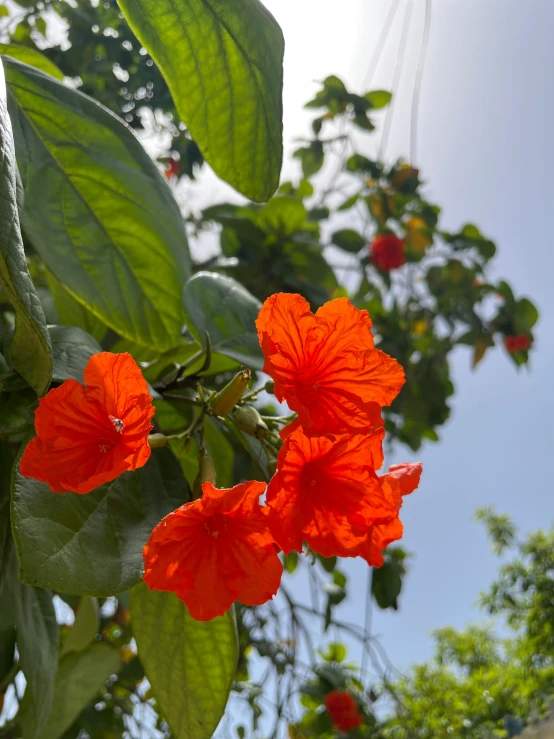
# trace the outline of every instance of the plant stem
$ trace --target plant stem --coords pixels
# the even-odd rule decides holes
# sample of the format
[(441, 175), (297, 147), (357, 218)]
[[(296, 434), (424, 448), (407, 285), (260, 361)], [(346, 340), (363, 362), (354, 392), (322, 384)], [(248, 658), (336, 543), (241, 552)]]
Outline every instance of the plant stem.
[(20, 670), (20, 666), (18, 661), (15, 661), (11, 668), (2, 680), (0, 680), (0, 693), (4, 693), (9, 685), (14, 681), (16, 677)]

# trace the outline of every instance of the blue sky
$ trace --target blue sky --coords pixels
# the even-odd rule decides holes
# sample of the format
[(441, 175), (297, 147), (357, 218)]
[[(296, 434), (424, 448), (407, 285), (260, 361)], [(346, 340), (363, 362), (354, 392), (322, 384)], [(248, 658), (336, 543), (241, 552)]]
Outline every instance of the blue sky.
[[(554, 348), (549, 338), (554, 310), (554, 295), (550, 283), (554, 264), (551, 229), (554, 164), (552, 137), (551, 71), (554, 67), (554, 48), (551, 42), (554, 5), (546, 0), (435, 0), (419, 118), (419, 165), (428, 184), (428, 197), (443, 206), (443, 226), (451, 229), (467, 221), (475, 222), (500, 247), (493, 273), (512, 282), (518, 294), (531, 296), (542, 312), (530, 371), (516, 371), (501, 349), (493, 350), (474, 373), (470, 369), (470, 354), (462, 349), (454, 356), (453, 369), (456, 390), (451, 421), (442, 429), (440, 444), (429, 444), (415, 457), (399, 448), (391, 461), (422, 459), (425, 469), (422, 486), (404, 505), (405, 547), (415, 554), (398, 613), (375, 613), (372, 627), (395, 665), (402, 668), (431, 656), (430, 629), (448, 625), (462, 627), (470, 621), (486, 618), (474, 607), (479, 594), (494, 578), (498, 564), (489, 547), (484, 531), (471, 517), (478, 506), (493, 504), (499, 512), (509, 513), (524, 530), (550, 525), (552, 519), (550, 451), (554, 440), (551, 429), (552, 397), (550, 382)], [(283, 27), (287, 44), (284, 93), (286, 141), (305, 132), (309, 118), (300, 108), (315, 90), (314, 81), (334, 72), (362, 92), (370, 56), (392, 0), (343, 0), (338, 15), (336, 2), (321, 0), (267, 0), (266, 4)], [(408, 152), (410, 97), (423, 23), (423, 0), (414, 4), (404, 72), (398, 91), (387, 155), (392, 158)], [(352, 591), (340, 615), (361, 624), (367, 571), (363, 562), (348, 562)], [(390, 88), (404, 9), (402, 1), (372, 87)], [(295, 172), (287, 165), (285, 174)]]

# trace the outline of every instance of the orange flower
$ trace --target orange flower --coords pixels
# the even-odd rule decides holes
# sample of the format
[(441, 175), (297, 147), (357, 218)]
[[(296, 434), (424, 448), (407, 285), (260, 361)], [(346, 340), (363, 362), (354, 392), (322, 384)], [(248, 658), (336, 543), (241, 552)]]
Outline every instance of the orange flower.
[[(372, 566), (380, 567), (384, 561), (382, 553), (389, 544), (400, 539), (403, 534), (403, 526), (401, 520), (397, 517), (387, 523), (379, 524), (371, 527), (365, 538), (353, 552), (352, 556), (358, 555), (362, 557)], [(383, 492), (389, 499), (391, 496), (398, 512), (402, 506), (403, 496), (411, 493), (418, 487), (422, 472), (422, 463), (404, 463), (390, 467), (389, 472), (379, 477)]]
[(258, 498), (265, 491), (265, 484), (260, 482), (246, 482), (229, 489), (217, 489), (207, 481), (203, 486), (203, 498), (184, 505), (164, 518), (153, 531), (143, 553), (145, 568), (144, 579), (151, 589), (174, 592), (186, 605), (193, 619), (205, 621), (224, 614), (236, 600), (248, 606), (263, 604), (277, 593), (283, 569)]
[(387, 272), (400, 267), (406, 262), (405, 251), (405, 242), (392, 233), (383, 233), (376, 236), (370, 246), (370, 257), (372, 262), (381, 270)]
[(382, 464), (382, 440), (385, 432), (382, 427), (369, 435), (343, 435), (334, 442), (325, 437), (311, 438), (305, 435), (301, 427), (297, 425), (286, 437), (278, 456), (278, 469), (268, 486), (267, 497), (269, 525), (275, 540), (285, 553), (295, 550), (301, 551), (303, 540), (315, 551), (324, 556), (354, 556), (373, 525), (393, 521), (398, 514), (391, 488), (383, 489), (375, 472)]
[(42, 398), (35, 413), (35, 425), (37, 436), (27, 445), (20, 466), (21, 474), (46, 483), (56, 493), (66, 492), (87, 493), (99, 486), (116, 478), (127, 470), (134, 470), (146, 463), (150, 455), (150, 448), (147, 441), (154, 412), (147, 384), (133, 358), (128, 354), (115, 354), (104, 352), (91, 357), (84, 371), (84, 385), (72, 379), (67, 380)]
[(519, 335), (507, 336), (504, 339), (504, 343), (506, 350), (510, 353), (514, 353), (521, 350), (525, 350), (529, 349), (531, 342), (529, 337), (523, 333)]
[(358, 707), (354, 698), (349, 692), (343, 691), (333, 691), (324, 697), (325, 706), (333, 725), (341, 732), (347, 732), (360, 726), (363, 722), (363, 716), (358, 713)]
[(370, 318), (367, 312), (356, 309), (345, 297), (329, 301), (314, 314), (310, 310), (308, 302), (300, 295), (279, 293), (269, 297), (263, 305), (256, 323), (261, 347), (265, 358), (264, 371), (272, 377), (275, 383), (275, 394), (279, 401), (286, 400), (290, 408), (297, 413), (307, 435), (316, 436), (349, 433), (369, 433), (382, 424), (381, 407), (389, 405), (398, 393), (404, 382), (404, 371), (396, 361), (374, 347)]

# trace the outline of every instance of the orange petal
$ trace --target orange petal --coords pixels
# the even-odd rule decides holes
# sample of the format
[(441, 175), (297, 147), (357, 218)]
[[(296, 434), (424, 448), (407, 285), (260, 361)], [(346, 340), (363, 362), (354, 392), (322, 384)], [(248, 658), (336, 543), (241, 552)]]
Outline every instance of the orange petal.
[(84, 371), (84, 377), (88, 399), (94, 402), (108, 414), (121, 419), (128, 407), (134, 405), (134, 397), (142, 395), (148, 395), (148, 386), (142, 375), (140, 369), (129, 353), (115, 354), (108, 352), (102, 352), (91, 357)]
[(389, 472), (381, 477), (382, 481), (388, 483), (393, 494), (398, 508), (402, 505), (402, 496), (412, 493), (418, 487), (422, 472), (422, 463), (403, 463), (398, 465), (394, 465), (389, 468)]
[(262, 604), (274, 595), (279, 585), (282, 569), (264, 514), (257, 500), (265, 488), (263, 483), (247, 482), (230, 489), (218, 490), (208, 483), (203, 486), (203, 498), (184, 506), (168, 516), (155, 528), (144, 550), (145, 572), (144, 579), (152, 589), (173, 591), (185, 602), (190, 613), (196, 620), (208, 620), (224, 614), (236, 600), (249, 605)]
[(381, 484), (374, 470), (382, 464), (382, 441), (384, 433), (382, 428), (370, 435), (345, 435), (333, 440), (324, 437), (312, 438), (305, 435), (302, 428), (298, 428), (288, 436), (279, 453), (277, 473), (269, 484), (266, 498), (270, 511), (269, 518), (271, 531), (277, 544), (287, 553), (293, 549), (300, 550), (303, 540), (315, 551), (325, 556), (355, 556), (350, 553), (366, 536), (371, 525), (380, 522), (387, 522), (398, 516), (392, 495)]

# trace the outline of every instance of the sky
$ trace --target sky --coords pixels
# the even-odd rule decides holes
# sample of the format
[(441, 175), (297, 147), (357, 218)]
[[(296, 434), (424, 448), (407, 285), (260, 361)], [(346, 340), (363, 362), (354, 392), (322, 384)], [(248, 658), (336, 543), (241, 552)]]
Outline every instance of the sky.
[[(414, 554), (398, 612), (375, 612), (371, 632), (378, 635), (392, 662), (401, 670), (432, 655), (431, 629), (449, 625), (460, 628), (472, 621), (487, 619), (475, 606), (479, 594), (493, 580), (498, 566), (481, 525), (472, 519), (476, 507), (492, 504), (499, 512), (511, 515), (524, 532), (552, 523), (550, 452), (554, 441), (550, 423), (553, 402), (550, 384), (554, 354), (549, 328), (554, 315), (554, 294), (550, 284), (554, 263), (550, 221), (554, 165), (552, 137), (551, 71), (554, 67), (554, 48), (551, 43), (554, 4), (545, 0), (433, 0), (430, 38), (420, 103), (417, 165), (421, 168), (428, 197), (443, 206), (443, 225), (451, 230), (466, 222), (474, 222), (499, 246), (493, 274), (511, 281), (517, 294), (530, 296), (542, 312), (529, 371), (517, 371), (500, 348), (490, 352), (476, 371), (471, 371), (469, 352), (462, 349), (453, 356), (453, 373), (456, 390), (451, 420), (441, 429), (441, 442), (427, 445), (416, 455), (399, 448), (390, 462), (421, 460), (425, 464), (421, 488), (405, 502), (402, 515), (405, 526), (404, 546)], [(358, 93), (367, 90), (367, 67), (392, 0), (312, 0), (265, 0), (282, 27), (286, 41), (284, 99), (286, 144), (290, 153), (293, 138), (306, 133), (309, 116), (301, 107), (317, 88), (314, 81), (335, 73)], [(423, 28), (424, 0), (414, 0), (402, 77), (396, 95), (387, 159), (409, 154), (411, 94)], [(371, 86), (390, 90), (407, 0), (400, 0), (387, 45)], [(350, 597), (340, 611), (341, 617), (362, 624), (367, 570), (364, 562), (349, 562)], [(287, 162), (283, 177), (296, 174), (295, 165)]]

